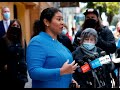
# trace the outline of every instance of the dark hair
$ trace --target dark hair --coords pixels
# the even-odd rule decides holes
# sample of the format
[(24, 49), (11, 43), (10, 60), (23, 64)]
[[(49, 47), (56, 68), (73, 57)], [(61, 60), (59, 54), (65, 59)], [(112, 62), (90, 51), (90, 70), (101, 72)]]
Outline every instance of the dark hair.
[(53, 17), (54, 17), (55, 13), (60, 12), (61, 12), (58, 8), (51, 7), (44, 9), (41, 13), (40, 17), (40, 21), (38, 21), (37, 25), (39, 22), (39, 29), (35, 29), (37, 30), (33, 31), (37, 33), (34, 33), (33, 37), (34, 36), (38, 34), (40, 33), (38, 32), (44, 31), (45, 33), (45, 25), (43, 21), (45, 19), (47, 19), (50, 23)]
[(35, 20), (34, 24), (33, 25), (33, 34), (31, 38), (38, 34), (40, 30), (40, 20)]
[(19, 21), (20, 20), (15, 19), (11, 21), (6, 34), (8, 40), (12, 42), (10, 38), (12, 38), (12, 33), (13, 35), (12, 30), (13, 32), (12, 27), (14, 26), (12, 26), (14, 22), (17, 22), (18, 23), (20, 27), (19, 32), (19, 40), (22, 45), (22, 39), (23, 41), (22, 36), (22, 32), (21, 25)]

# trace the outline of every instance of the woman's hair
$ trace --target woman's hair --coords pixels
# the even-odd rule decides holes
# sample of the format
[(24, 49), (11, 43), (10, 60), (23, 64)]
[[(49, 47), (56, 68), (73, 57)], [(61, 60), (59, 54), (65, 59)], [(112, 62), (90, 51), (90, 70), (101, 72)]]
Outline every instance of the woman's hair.
[[(45, 9), (41, 12), (40, 19), (37, 23), (37, 25), (33, 25), (39, 27), (40, 28), (36, 28), (34, 31), (34, 35), (32, 36), (38, 35), (40, 33), (38, 32), (44, 31), (45, 33), (45, 27), (46, 27), (44, 23), (44, 19), (47, 19), (50, 23), (52, 20), (52, 19), (57, 12), (61, 12), (58, 8), (50, 7)], [(40, 26), (38, 26), (38, 25), (39, 25)]]
[(33, 25), (33, 34), (31, 38), (38, 34), (40, 30), (40, 20), (36, 20)]
[(13, 33), (12, 30), (13, 32), (12, 27), (14, 26), (12, 26), (14, 22), (17, 22), (18, 23), (20, 27), (19, 32), (19, 40), (22, 45), (24, 45), (24, 41), (22, 40), (24, 40), (22, 36), (22, 30), (21, 25), (19, 20), (15, 19), (11, 21), (6, 34), (7, 38), (10, 42), (13, 42), (9, 39), (12, 38), (14, 37), (12, 37)]
[(86, 29), (82, 31), (80, 38), (81, 38), (81, 42), (79, 43), (84, 43), (82, 42), (86, 39), (85, 38), (91, 37), (89, 36), (94, 36), (95, 38), (96, 43), (97, 42), (98, 34), (97, 36), (97, 31), (95, 29), (91, 28), (86, 28)]

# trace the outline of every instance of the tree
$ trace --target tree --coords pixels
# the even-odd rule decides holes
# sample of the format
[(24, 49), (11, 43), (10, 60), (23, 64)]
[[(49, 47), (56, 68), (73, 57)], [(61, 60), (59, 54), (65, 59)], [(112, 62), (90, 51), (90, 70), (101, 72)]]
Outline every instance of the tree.
[[(101, 17), (101, 13), (104, 12), (105, 12), (108, 17), (108, 22), (111, 23), (113, 16), (119, 13), (120, 7), (120, 3), (118, 2), (88, 2), (88, 3), (87, 7), (91, 8), (95, 8), (99, 10), (100, 15)], [(92, 6), (91, 7), (91, 5), (92, 5)]]

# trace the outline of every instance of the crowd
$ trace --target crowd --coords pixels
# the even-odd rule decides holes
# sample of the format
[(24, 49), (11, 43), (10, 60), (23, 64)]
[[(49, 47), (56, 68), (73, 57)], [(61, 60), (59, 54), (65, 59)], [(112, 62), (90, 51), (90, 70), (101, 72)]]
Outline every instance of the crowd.
[[(112, 84), (111, 82), (113, 78), (115, 82), (115, 87), (119, 86), (118, 80), (119, 82), (118, 74), (119, 68), (112, 60), (111, 55), (115, 53), (117, 55), (116, 59), (120, 57), (120, 22), (116, 26), (116, 32), (112, 33), (107, 26), (103, 26), (100, 18), (99, 14), (96, 9), (88, 9), (84, 12), (85, 20), (83, 24), (76, 34), (74, 33), (74, 28), (72, 28), (73, 34), (75, 34), (74, 41), (71, 35), (69, 35), (69, 31), (67, 26), (64, 22), (62, 12), (57, 8), (51, 7), (47, 8), (42, 11), (39, 19), (34, 22), (33, 29), (33, 34), (28, 44), (27, 45), (22, 33), (22, 29), (21, 24), (18, 19), (10, 20), (10, 9), (7, 7), (3, 7), (2, 12), (3, 20), (0, 21), (0, 59), (1, 63), (0, 64), (0, 82), (1, 86), (5, 88), (8, 87), (12, 88), (16, 86), (19, 88), (24, 88), (26, 83), (28, 82), (27, 71), (32, 81), (32, 88), (112, 88)], [(98, 59), (104, 57), (108, 55), (111, 61), (108, 63), (104, 63)], [(115, 70), (118, 70), (116, 75)]]

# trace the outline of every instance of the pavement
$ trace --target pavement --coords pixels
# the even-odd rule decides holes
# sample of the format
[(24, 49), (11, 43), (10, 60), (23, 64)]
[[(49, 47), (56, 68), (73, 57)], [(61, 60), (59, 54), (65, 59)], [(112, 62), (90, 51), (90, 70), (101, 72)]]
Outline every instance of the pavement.
[(30, 77), (29, 76), (28, 72), (27, 71), (28, 77), (28, 81), (25, 85), (25, 88), (31, 88), (32, 86), (32, 81)]

